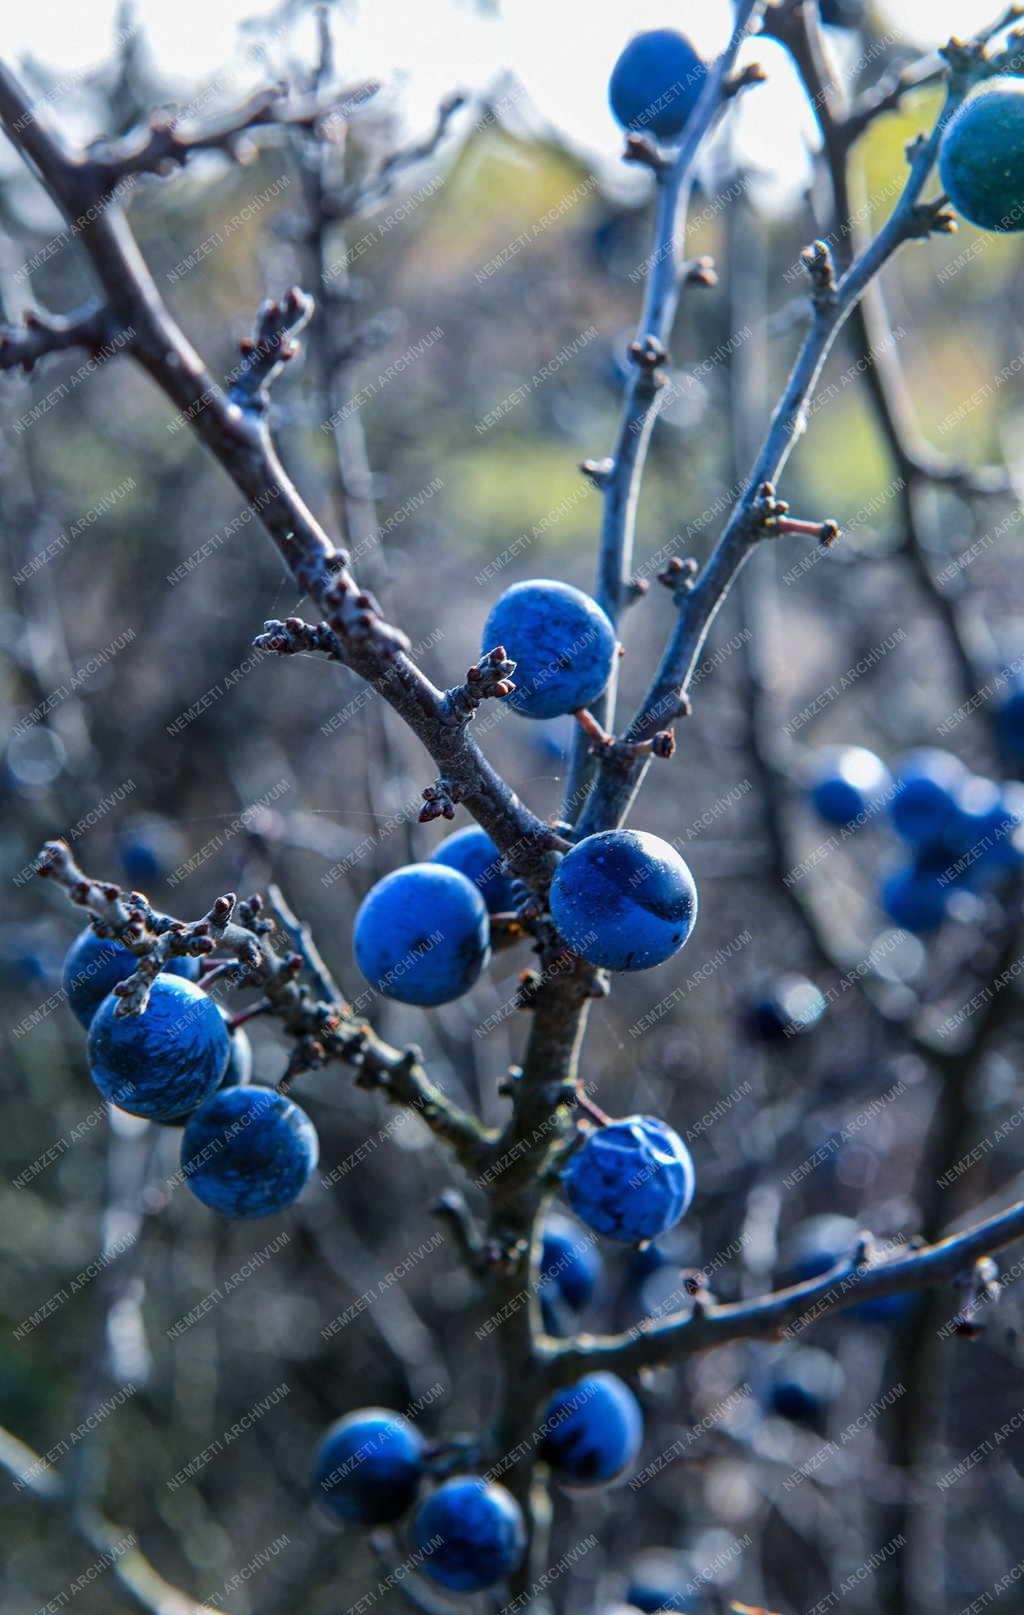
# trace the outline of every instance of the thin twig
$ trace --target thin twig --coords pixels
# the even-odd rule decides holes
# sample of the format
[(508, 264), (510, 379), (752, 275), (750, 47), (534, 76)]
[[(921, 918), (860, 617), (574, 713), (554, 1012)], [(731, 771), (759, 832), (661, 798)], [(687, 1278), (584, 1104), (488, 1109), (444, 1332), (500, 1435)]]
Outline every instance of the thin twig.
[(139, 1549), (131, 1532), (117, 1526), (96, 1510), (72, 1508), (64, 1485), (44, 1459), (6, 1429), (0, 1427), (0, 1465), (12, 1478), (16, 1488), (44, 1504), (59, 1509), (68, 1527), (96, 1556), (95, 1565), (107, 1570), (135, 1606), (147, 1615), (217, 1615), (212, 1607), (196, 1601), (164, 1579)]

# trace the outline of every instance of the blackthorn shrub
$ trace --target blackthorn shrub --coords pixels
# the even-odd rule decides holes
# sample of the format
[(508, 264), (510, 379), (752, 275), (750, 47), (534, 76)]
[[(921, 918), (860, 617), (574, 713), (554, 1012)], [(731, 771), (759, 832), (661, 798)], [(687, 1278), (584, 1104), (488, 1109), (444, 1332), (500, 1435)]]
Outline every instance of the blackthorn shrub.
[(695, 1174), (689, 1150), (676, 1133), (664, 1121), (636, 1115), (598, 1127), (572, 1156), (563, 1173), (563, 1184), (572, 1209), (590, 1228), (610, 1238), (632, 1244), (655, 1238), (676, 1225), (690, 1206), (695, 1190)]
[[(221, 1013), (229, 1032), (229, 1046), (228, 1059), (216, 1091), (246, 1085), (251, 1081), (253, 1068), (252, 1046), (244, 1027), (231, 1028), (229, 1014), (221, 1006)], [(163, 1126), (183, 1127), (196, 1107), (188, 1110), (174, 1116), (155, 1118)]]
[(563, 1318), (571, 1319), (586, 1307), (599, 1284), (602, 1272), (601, 1257), (590, 1238), (572, 1220), (552, 1212), (545, 1219), (542, 1235), (538, 1287), (545, 1325), (551, 1333), (572, 1333), (572, 1326), (562, 1327)]
[(431, 860), (459, 871), (475, 884), (480, 891), (489, 913), (509, 913), (515, 908), (514, 884), (503, 872), (501, 854), (485, 831), (476, 826), (469, 826), (446, 838), (433, 854)]
[(623, 1477), (636, 1461), (643, 1439), (643, 1416), (636, 1398), (622, 1380), (609, 1372), (590, 1375), (552, 1396), (542, 1414), (540, 1450), (542, 1458), (565, 1484), (583, 1488), (606, 1486)]
[(517, 712), (530, 719), (548, 719), (589, 707), (603, 693), (611, 674), (616, 648), (615, 630), (604, 611), (585, 593), (567, 584), (550, 579), (513, 584), (496, 602), (487, 619), (483, 632), (482, 653), (501, 645), (516, 665), (515, 686), (506, 699)]
[(900, 835), (914, 848), (944, 836), (955, 823), (958, 809), (958, 795), (966, 779), (966, 771), (959, 759), (945, 751), (932, 748), (912, 752), (898, 760), (894, 768), (894, 788), (890, 811), (892, 823)]
[(876, 755), (864, 747), (848, 746), (835, 749), (816, 760), (810, 788), (810, 798), (816, 813), (827, 823), (842, 827), (855, 824), (871, 815), (886, 802), (891, 787), (888, 770)]
[(750, 1028), (755, 1037), (771, 1042), (808, 1033), (819, 1023), (826, 1010), (826, 1000), (818, 987), (805, 977), (789, 973), (772, 981), (765, 992), (751, 1004), (748, 1019)]
[[(980, 387), (929, 445), (903, 393), (902, 363), (956, 387), (964, 368), (934, 331), (897, 354), (877, 278), (914, 241), (920, 276), (932, 275), (956, 215), (999, 237), (1024, 228), (1024, 41), (1011, 16), (909, 69), (860, 0), (736, 0), (728, 40), (714, 62), (669, 28), (638, 34), (620, 52), (607, 91), (637, 193), (654, 201), (652, 237), (632, 255), (640, 210), (607, 192), (581, 233), (617, 276), (589, 368), (596, 402), (544, 365), (507, 408), (478, 411), (479, 487), (509, 484), (520, 535), (467, 586), (472, 500), (416, 493), (386, 525), (376, 511), (410, 466), (378, 476), (360, 396), (353, 373), (399, 326), (366, 314), (389, 242), (430, 215), (434, 254), (466, 236), (427, 183), (372, 224), (361, 222), (454, 140), (465, 97), (452, 96), (426, 140), (388, 150), (386, 96), (339, 80), (329, 7), (317, 7), (317, 70), (218, 119), (133, 118), (146, 84), (133, 48), (106, 97), (112, 134), (75, 147), (12, 72), (0, 69), (0, 123), (63, 216), (77, 271), (31, 277), (68, 315), (35, 311), (0, 331), (0, 369), (84, 354), (80, 377), (124, 354), (161, 390), (183, 435), (153, 456), (153, 512), (180, 498), (189, 527), (212, 516), (181, 467), (191, 431), (275, 545), (284, 582), (210, 539), (164, 577), (175, 598), (173, 640), (215, 657), (217, 675), (195, 705), (167, 722), (161, 636), (103, 709), (111, 740), (216, 733), (215, 758), (182, 766), (182, 822), (219, 824), (200, 858), (168, 816), (165, 753), (144, 748), (146, 810), (103, 828), (133, 885), (193, 892), (216, 854), (240, 890), (331, 849), (326, 930), (296, 915), (272, 878), (263, 897), (226, 890), (191, 920), (79, 867), (77, 840), (99, 824), (49, 785), (93, 771), (68, 680), (60, 722), (17, 725), (5, 750), (7, 791), (69, 830), (36, 865), (91, 922), (68, 951), (63, 982), (99, 1093), (114, 1108), (90, 1384), (146, 1382), (141, 1305), (149, 1272), (200, 1272), (242, 1238), (188, 1200), (235, 1222), (284, 1215), (292, 1262), (362, 1291), (320, 1334), (337, 1358), (309, 1350), (307, 1305), (253, 1312), (248, 1359), (286, 1355), (317, 1416), (266, 1439), (244, 1510), (280, 1468), (279, 1500), (313, 1455), (313, 1500), (344, 1538), (341, 1563), (379, 1556), (382, 1589), (432, 1613), (436, 1592), (494, 1591), (495, 1607), (525, 1615), (595, 1608), (608, 1591), (639, 1609), (705, 1609), (745, 1574), (786, 1587), (786, 1607), (820, 1608), (817, 1546), (828, 1530), (846, 1572), (870, 1532), (916, 1551), (878, 1559), (878, 1606), (899, 1615), (946, 1607), (919, 1501), (931, 1478), (938, 1342), (980, 1335), (1001, 1288), (992, 1254), (1024, 1235), (1024, 1204), (971, 1221), (963, 1180), (991, 1146), (975, 1142), (1012, 1083), (1024, 850), (1024, 696), (1001, 632), (979, 635), (962, 598), (998, 552), (980, 513), (1018, 493), (1006, 472), (963, 464), (964, 420), (998, 389)], [(274, 225), (272, 256), (245, 247), (244, 274), (295, 255), (314, 285), (264, 302), (223, 386), (178, 325), (133, 231), (155, 235), (185, 193), (193, 157), (217, 163), (258, 153), (263, 133), (298, 182)], [(429, 462), (435, 438), (418, 377), (445, 363), (451, 410), (482, 406), (507, 331), (546, 345), (563, 300), (545, 288), (544, 261), (581, 306), (573, 232), (555, 206), (477, 273), (453, 342), (413, 344), (386, 376), (396, 419), (371, 429)], [(545, 436), (577, 439), (613, 379), (623, 394), (609, 455), (580, 462), (601, 537), (592, 595), (557, 576), (491, 583), (525, 551), (564, 556), (553, 519), (590, 520), (569, 502), (533, 523), (543, 472), (498, 434), (544, 410)], [(735, 106), (765, 75), (740, 50), (758, 32), (786, 48), (821, 136), (794, 191), (814, 226), (803, 253), (768, 207)], [(133, 1550), (121, 1565), (96, 1494), (117, 1466), (74, 1460), (60, 1477), (0, 1431), (0, 1461), (27, 1494), (57, 1511), (140, 1608), (192, 1607)], [(787, 724), (783, 711), (808, 665), (854, 640), (877, 561), (869, 621), (922, 608), (944, 637), (957, 705), (931, 712), (915, 633), (889, 636), (910, 696), (875, 698), (884, 658), (872, 650)], [(882, 1484), (856, 1453), (857, 1502), (789, 1465), (799, 1446), (865, 1406), (869, 1356), (907, 1401), (878, 1428)], [(429, 1142), (464, 1175), (435, 1201), (450, 1267), (403, 1307), (372, 1242), (424, 1202)], [(825, 560), (841, 526), (812, 510), (822, 487), (864, 528), (862, 435), (892, 461), (894, 477), (845, 568)], [(212, 1507), (166, 1502), (144, 1440), (121, 1494), (143, 1470), (160, 1528), (198, 1531), (204, 1573), (230, 1535)], [(207, 1425), (235, 1366), (225, 1352), (220, 1384), (205, 1368), (177, 1406), (206, 1466), (224, 1444)], [(27, 1243), (43, 1244), (36, 1178), (78, 1182), (61, 1140), (20, 1173)], [(464, 672), (431, 608), (438, 597), (485, 619), (478, 660)], [(243, 645), (249, 694), (227, 670), (229, 626), (267, 608), (267, 588), (297, 604)], [(601, 1552), (558, 1584), (556, 1551), (579, 1503), (602, 1532)], [(898, 185), (879, 197), (861, 137), (900, 112)], [(686, 1549), (661, 1585), (626, 1578), (640, 1528)], [(796, 444), (816, 437), (823, 368), (842, 353), (839, 426), (820, 461)], [(361, 1094), (323, 1094), (325, 1146), (346, 1143), (318, 1185), (317, 1080), (345, 1065)], [(104, 451), (129, 458), (136, 402), (109, 389)], [(273, 800), (232, 815), (233, 799), (278, 756), (290, 765)], [(615, 1487), (642, 1462), (645, 1420), (648, 1413), (651, 1492), (579, 1500), (561, 1494)], [(148, 1267), (138, 1234), (170, 1206), (174, 1264)], [(297, 744), (312, 733), (321, 803), (296, 806)], [(878, 1181), (869, 1209), (902, 1237), (885, 1253), (847, 1212)], [(316, 664), (355, 687), (332, 717), (314, 711)], [(355, 1140), (370, 1095), (400, 1109), (405, 1126)], [(649, 770), (671, 782), (648, 820), (664, 834), (630, 828)], [(844, 1108), (891, 1079), (876, 1137)], [(981, 237), (929, 292), (945, 319)], [(367, 786), (358, 809), (380, 831), (353, 848), (345, 774)], [(691, 1578), (688, 1558), (722, 1539), (741, 1563)], [(35, 486), (10, 501), (13, 532), (52, 514)], [(699, 911), (693, 860), (710, 943), (687, 976), (678, 966)], [(35, 233), (37, 213), (3, 175), (4, 219)], [(27, 684), (43, 675), (35, 621), (12, 659)], [(441, 1360), (475, 1307), (487, 1313), (453, 1372)], [(847, 433), (841, 412), (863, 388), (877, 431)], [(27, 937), (5, 948), (42, 982), (48, 953)], [(172, 1139), (127, 1117), (182, 1127), (179, 1167), (157, 1180)], [(797, 598), (828, 601), (782, 637), (776, 622)], [(420, 824), (470, 818), (427, 856)], [(331, 972), (351, 955), (369, 988), (351, 998)], [(188, 273), (229, 243), (235, 226), (210, 230)], [(846, 737), (838, 747), (806, 741), (812, 719)], [(628, 298), (639, 310), (634, 341), (615, 341)], [(153, 604), (149, 557), (127, 594)], [(603, 1003), (613, 991), (631, 1016), (628, 1040)], [(405, 1039), (410, 1007), (423, 1009), (424, 1048)], [(758, 1520), (762, 1538), (746, 1562), (739, 1527)], [(655, 498), (640, 489), (653, 442), (659, 478)], [(202, 593), (217, 586), (236, 604), (206, 614)], [(649, 998), (638, 974), (675, 960)], [(951, 558), (961, 528), (977, 532), (976, 553)], [(493, 141), (491, 103), (467, 139)], [(434, 1375), (443, 1409), (413, 1402)], [(704, 510), (703, 459), (722, 483)], [(285, 5), (269, 33), (310, 19)], [(827, 1227), (805, 1220), (822, 1201), (837, 1208)], [(469, 1406), (473, 1429), (438, 1430)], [(342, 881), (363, 899), (350, 926)], [(82, 1255), (60, 1224), (61, 1261)], [(126, 1261), (107, 1236), (129, 1225)], [(76, 311), (81, 269), (96, 290)], [(745, 631), (713, 640), (733, 612)], [(714, 805), (695, 800), (714, 769)], [(794, 1341), (813, 1322), (823, 1345)]]

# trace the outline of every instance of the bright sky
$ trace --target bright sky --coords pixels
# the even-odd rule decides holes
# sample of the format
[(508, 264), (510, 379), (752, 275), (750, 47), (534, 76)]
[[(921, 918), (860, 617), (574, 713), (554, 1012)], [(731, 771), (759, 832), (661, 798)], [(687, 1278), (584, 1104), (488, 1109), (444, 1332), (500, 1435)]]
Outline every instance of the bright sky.
[[(595, 5), (592, 0), (492, 0), (492, 15), (468, 0), (338, 0), (332, 7), (337, 56), (353, 77), (371, 76), (400, 87), (411, 128), (426, 127), (439, 100), (453, 88), (483, 89), (506, 69), (520, 79), (539, 112), (593, 158), (613, 160), (621, 153), (621, 138), (607, 109), (605, 90), (610, 67), (627, 37), (642, 28), (673, 25), (688, 33), (699, 50), (710, 55), (724, 42), (733, 10), (724, 0), (630, 0), (629, 6)], [(226, 102), (234, 88), (267, 81), (253, 50), (254, 35), (238, 25), (270, 11), (265, 0), (138, 0), (136, 11), (161, 70), (181, 79), (183, 98), (197, 81), (222, 74)], [(98, 65), (108, 56), (117, 25), (117, 0), (36, 0), (7, 10), (3, 53), (10, 58), (33, 54), (64, 75)], [(769, 82), (741, 102), (741, 153), (772, 174), (783, 191), (804, 182), (803, 154), (810, 129), (810, 112), (792, 93), (791, 70), (784, 53), (767, 41), (747, 48), (769, 72)], [(953, 31), (965, 35), (997, 14), (999, 0), (874, 0), (880, 19), (925, 48), (945, 41)], [(313, 25), (309, 17), (291, 30), (290, 43), (299, 59), (311, 60)], [(832, 30), (831, 37), (840, 52), (851, 43), (845, 34)]]

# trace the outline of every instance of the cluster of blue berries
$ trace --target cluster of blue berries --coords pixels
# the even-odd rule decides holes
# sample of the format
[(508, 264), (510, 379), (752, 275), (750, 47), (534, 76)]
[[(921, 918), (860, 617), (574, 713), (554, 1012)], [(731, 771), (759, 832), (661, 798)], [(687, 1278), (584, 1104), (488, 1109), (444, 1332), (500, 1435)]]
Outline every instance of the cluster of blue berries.
[(87, 927), (72, 944), (65, 959), (63, 983), (69, 1005), (88, 1033), (88, 1059), (92, 1079), (105, 1100), (130, 1114), (183, 1129), (181, 1161), (184, 1181), (202, 1203), (230, 1218), (270, 1216), (291, 1204), (299, 1196), (318, 1162), (318, 1139), (311, 1120), (294, 1102), (269, 1089), (251, 1086), (252, 1051), (244, 1029), (230, 1030), (225, 1013), (198, 984), (199, 960), (188, 956), (176, 958), (153, 980), (146, 1009), (138, 1015), (118, 1015), (122, 1000), (113, 989), (134, 972), (139, 962), (129, 949)]
[[(335, 1520), (371, 1526), (395, 1523), (414, 1506), (428, 1473), (429, 1450), (418, 1430), (404, 1415), (386, 1409), (366, 1408), (343, 1417), (328, 1429), (313, 1457), (313, 1495)], [(459, 1592), (474, 1592), (501, 1582), (519, 1564), (525, 1547), (525, 1526), (519, 1505), (505, 1487), (476, 1476), (455, 1476), (436, 1487), (416, 1508), (410, 1531), (423, 1571), (440, 1585)]]
[[(357, 913), (354, 932), (355, 959), (367, 980), (386, 997), (409, 1004), (437, 1007), (470, 991), (490, 959), (492, 917), (516, 910), (516, 889), (493, 842), (482, 829), (471, 827), (449, 836), (428, 862), (408, 865), (385, 876), (370, 890)], [(697, 892), (688, 866), (673, 846), (650, 834), (617, 829), (585, 837), (561, 860), (549, 893), (552, 918), (567, 947), (595, 966), (623, 972), (651, 968), (672, 957), (687, 941), (697, 916)], [(599, 606), (579, 589), (550, 579), (513, 584), (495, 603), (483, 632), (483, 652), (500, 646), (515, 665), (515, 685), (506, 698), (515, 711), (531, 720), (582, 711), (604, 691), (610, 677), (617, 648), (614, 627)]]
[[(314, 1454), (312, 1482), (314, 1497), (334, 1520), (371, 1527), (396, 1523), (413, 1509), (410, 1532), (423, 1571), (438, 1584), (458, 1592), (475, 1592), (502, 1582), (519, 1565), (525, 1548), (525, 1528), (520, 1506), (504, 1486), (474, 1474), (454, 1475), (420, 1498), (431, 1471), (432, 1451), (406, 1416), (388, 1409), (365, 1408), (344, 1416), (328, 1429)], [(615, 1375), (597, 1372), (554, 1394), (542, 1409), (536, 1432), (537, 1453), (561, 1482), (572, 1490), (605, 1487), (624, 1476), (634, 1465), (643, 1439), (643, 1416), (633, 1392)]]
[[(810, 799), (820, 817), (833, 826), (859, 827), (884, 807), (892, 827), (906, 845), (909, 857), (885, 877), (880, 892), (880, 905), (892, 923), (915, 934), (936, 930), (946, 919), (957, 893), (979, 893), (992, 887), (1024, 861), (1024, 785), (1017, 782), (999, 783), (971, 774), (953, 754), (937, 748), (918, 749), (903, 756), (890, 773), (876, 756), (860, 747), (847, 747), (825, 756), (811, 785)], [(1014, 721), (1009, 702), (996, 717), (1010, 741), (1015, 727), (1024, 731), (1024, 700)]]

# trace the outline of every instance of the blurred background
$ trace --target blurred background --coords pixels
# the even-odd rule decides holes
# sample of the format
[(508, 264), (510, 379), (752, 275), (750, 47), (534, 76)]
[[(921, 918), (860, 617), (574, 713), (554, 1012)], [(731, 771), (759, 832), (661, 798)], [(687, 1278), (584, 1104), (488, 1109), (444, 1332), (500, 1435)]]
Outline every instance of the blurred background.
[[(256, 520), (141, 373), (72, 355), (1, 383), (4, 902), (0, 962), (6, 1044), (0, 1182), (0, 1417), (80, 1498), (120, 1522), (167, 1579), (226, 1610), (312, 1615), (351, 1607), (382, 1574), (364, 1539), (316, 1519), (307, 1501), (309, 1453), (326, 1423), (356, 1405), (414, 1406), (432, 1438), (479, 1430), (494, 1405), (486, 1305), (428, 1207), (451, 1178), (428, 1134), (332, 1069), (296, 1083), (321, 1135), (322, 1174), (288, 1218), (230, 1227), (174, 1185), (176, 1133), (102, 1111), (59, 982), (76, 915), (28, 872), (43, 838), (64, 834), (87, 871), (145, 889), (157, 906), (192, 920), (220, 893), (280, 885), (342, 983), (391, 1041), (417, 1040), (442, 1087), (499, 1122), (498, 1083), (522, 1047), (514, 991), (529, 950), (502, 952), (468, 998), (424, 1014), (370, 994), (351, 958), (351, 917), (371, 884), (402, 862), (430, 855), (450, 826), (416, 822), (430, 762), (344, 669), (252, 651), (263, 622), (300, 606)], [(82, 141), (129, 129), (157, 105), (214, 117), (269, 80), (362, 87), (334, 138), (262, 135), (239, 165), (215, 154), (131, 190), (130, 215), (161, 292), (216, 375), (229, 373), (261, 299), (301, 283), (322, 305), (273, 401), (285, 464), (442, 687), (463, 677), (496, 594), (519, 578), (551, 576), (592, 587), (599, 505), (577, 464), (611, 447), (648, 249), (650, 176), (623, 163), (604, 88), (615, 55), (636, 27), (680, 25), (711, 52), (729, 29), (725, 4), (542, 7), (531, 0), (326, 7), (332, 60), (314, 7), (106, 5), (25, 7), (6, 21), (6, 45), (52, 118)], [(933, 937), (893, 929), (878, 892), (901, 853), (882, 813), (854, 835), (833, 832), (809, 811), (804, 784), (826, 747), (854, 743), (890, 762), (909, 747), (942, 744), (986, 776), (999, 774), (982, 697), (969, 713), (947, 625), (905, 551), (899, 476), (868, 406), (863, 371), (840, 342), (782, 487), (795, 515), (839, 520), (845, 536), (826, 554), (804, 539), (764, 548), (716, 621), (674, 762), (653, 768), (632, 822), (678, 844), (701, 889), (701, 923), (685, 954), (660, 971), (623, 979), (593, 1011), (583, 1064), (589, 1092), (606, 1111), (662, 1114), (692, 1145), (700, 1185), (694, 1212), (657, 1253), (608, 1252), (582, 1327), (613, 1329), (678, 1304), (681, 1268), (704, 1267), (718, 1296), (753, 1294), (844, 1251), (864, 1226), (883, 1242), (952, 1229), (1015, 1199), (1024, 1162), (1017, 1097), (1021, 1039), (1017, 975), (1000, 989), (1001, 1021), (978, 1048), (930, 1062), (916, 1029), (955, 1018), (1005, 965), (1006, 892), (968, 893)], [(646, 1464), (672, 1451), (651, 1484), (557, 1504), (553, 1557), (592, 1532), (600, 1542), (559, 1580), (558, 1607), (587, 1613), (665, 1585), (679, 1608), (714, 1608), (720, 1595), (805, 1612), (848, 1579), (844, 1609), (911, 1608), (880, 1597), (887, 1543), (908, 1537), (939, 1607), (958, 1609), (1014, 1569), (1023, 1492), (1018, 1301), (1012, 1284), (981, 1334), (937, 1340), (959, 1297), (839, 1315), (780, 1345), (738, 1345), (645, 1378)], [(781, 44), (745, 47), (767, 70), (703, 158), (688, 252), (716, 255), (719, 286), (688, 294), (640, 507), (636, 569), (652, 585), (624, 626), (623, 710), (642, 695), (673, 610), (654, 577), (669, 556), (708, 553), (801, 337), (801, 247), (824, 227), (813, 115)], [(963, 228), (906, 250), (884, 276), (891, 340), (922, 432), (944, 456), (1013, 466), (1022, 436), (1022, 266), (1018, 243)], [(1003, 669), (1021, 653), (1021, 539), (1015, 502), (926, 489), (927, 564), (959, 598), (981, 661)], [(0, 300), (8, 320), (32, 304), (67, 311), (90, 290), (73, 237), (8, 147), (0, 151)], [(6, 1482), (0, 1490), (4, 1608), (35, 1613), (62, 1595), (82, 1614), (133, 1608), (108, 1571), (67, 1590), (97, 1559), (53, 1514)], [(891, 0), (826, 36), (838, 72), (857, 90), (989, 14), (972, 0)], [(572, 727), (485, 708), (476, 724), (486, 751), (537, 814), (558, 817)], [(870, 129), (855, 159), (866, 228), (885, 218), (905, 174), (904, 145), (935, 116), (938, 92), (926, 87)], [(768, 1002), (786, 975), (804, 977), (807, 1030), (779, 1037)], [(286, 1055), (271, 1025), (252, 1025), (257, 1081), (277, 1081)], [(357, 196), (369, 201), (351, 220), (311, 230), (319, 195)], [(375, 189), (381, 162), (420, 143), (430, 148)], [(339, 484), (337, 446), (357, 473)], [(984, 1459), (948, 1478), (983, 1440)]]

